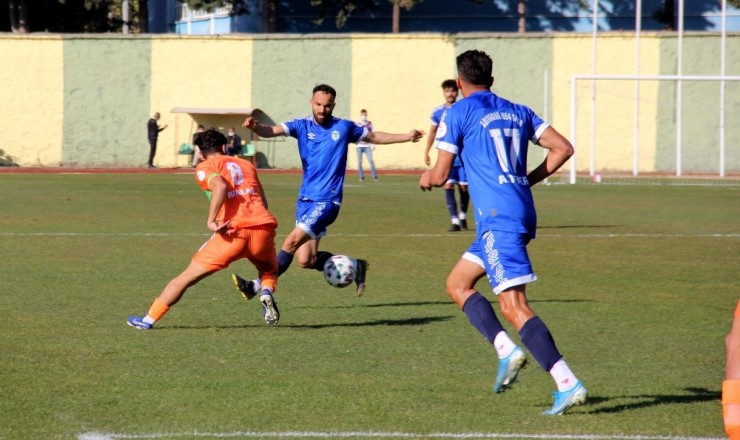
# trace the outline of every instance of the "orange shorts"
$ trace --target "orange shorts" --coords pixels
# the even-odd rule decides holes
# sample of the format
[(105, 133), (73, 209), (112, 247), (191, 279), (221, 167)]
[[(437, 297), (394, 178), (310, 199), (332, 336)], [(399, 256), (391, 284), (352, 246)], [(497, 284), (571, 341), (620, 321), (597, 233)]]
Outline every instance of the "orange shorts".
[(228, 235), (220, 234), (213, 234), (209, 240), (193, 255), (192, 261), (197, 262), (212, 271), (225, 269), (233, 262), (243, 258), (248, 259), (257, 269), (260, 273), (271, 279), (276, 278), (278, 266), (276, 257), (275, 240), (276, 233), (274, 226), (263, 226), (250, 228), (240, 229)]

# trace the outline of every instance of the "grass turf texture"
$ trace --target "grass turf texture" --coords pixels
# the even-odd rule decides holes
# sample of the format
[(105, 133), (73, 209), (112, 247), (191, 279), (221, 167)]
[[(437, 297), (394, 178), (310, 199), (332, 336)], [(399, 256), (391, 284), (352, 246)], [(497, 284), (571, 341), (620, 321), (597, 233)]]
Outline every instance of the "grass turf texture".
[[(724, 340), (738, 295), (740, 250), (740, 187), (558, 185), (534, 187), (540, 217), (538, 236), (528, 247), (540, 279), (527, 288), (532, 306), (548, 325), (568, 362), (590, 390), (590, 402), (560, 418), (539, 415), (552, 404), (553, 381), (531, 358), (518, 383), (503, 395), (491, 393), (497, 357), (443, 292), (446, 275), (472, 239), (474, 233), (446, 233), (448, 221), (442, 190), (426, 195), (417, 189), (415, 176), (381, 176), (381, 182), (358, 184), (348, 177), (342, 211), (320, 248), (370, 260), (366, 296), (356, 299), (353, 288), (333, 289), (318, 272), (293, 267), (281, 278), (277, 298), (282, 315), (278, 328), (265, 327), (258, 301), (244, 302), (229, 280), (231, 269), (251, 278), (255, 269), (242, 262), (195, 285), (152, 331), (136, 331), (125, 324), (126, 315), (144, 313), (166, 282), (186, 266), (193, 252), (208, 238), (204, 224), (208, 203), (189, 175), (1, 175), (0, 263), (0, 439), (77, 439), (81, 433), (166, 434), (156, 438), (190, 439), (189, 433), (314, 431), (318, 432), (503, 433), (567, 435), (723, 436), (719, 398), (724, 366)], [(262, 175), (272, 210), (280, 221), (278, 245), (292, 226), (294, 206), (300, 175)], [(495, 302), (484, 279), (477, 287)]]

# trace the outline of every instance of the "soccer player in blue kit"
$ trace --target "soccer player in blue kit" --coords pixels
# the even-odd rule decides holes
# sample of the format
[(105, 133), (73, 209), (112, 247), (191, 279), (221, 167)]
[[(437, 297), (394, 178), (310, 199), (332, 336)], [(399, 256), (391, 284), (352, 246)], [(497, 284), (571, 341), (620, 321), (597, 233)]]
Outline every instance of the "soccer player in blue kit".
[[(278, 275), (285, 272), (296, 256), (300, 267), (323, 271), (324, 264), (334, 254), (318, 250), (320, 240), (326, 233), (327, 227), (337, 219), (342, 201), (348, 150), (348, 144), (363, 141), (375, 144), (388, 144), (408, 142), (416, 142), (424, 135), (424, 131), (412, 130), (406, 134), (393, 134), (369, 130), (351, 121), (331, 116), (335, 106), (336, 90), (329, 85), (321, 84), (314, 87), (311, 99), (312, 116), (290, 120), (279, 125), (262, 125), (254, 117), (248, 117), (242, 126), (251, 129), (261, 137), (268, 138), (282, 135), (296, 138), (303, 169), (303, 177), (298, 196), (296, 212), (296, 226), (286, 237), (278, 254)], [(368, 264), (364, 259), (354, 259), (356, 267), (355, 281), (357, 296), (363, 295)], [(247, 300), (259, 290), (259, 280), (247, 281), (235, 274), (231, 277)]]
[[(588, 393), (582, 382), (578, 380), (561, 355), (548, 328), (528, 305), (525, 285), (536, 280), (525, 246), (535, 237), (536, 215), (530, 187), (557, 171), (574, 154), (570, 142), (542, 120), (530, 108), (506, 100), (494, 94), (490, 89), (493, 83), (491, 58), (485, 52), (470, 50), (457, 56), (458, 85), (465, 97), (447, 110), (437, 130), (436, 145), (438, 156), (434, 167), (421, 175), (419, 185), (423, 191), (444, 185), (456, 156), (460, 156), (467, 173), (470, 194), (475, 208), (476, 238), (448, 276), (445, 286), (449, 295), (468, 317), (471, 324), (494, 346), (499, 358), (498, 371), (493, 391), (499, 393), (511, 386), (527, 359), (524, 351), (510, 339), (487, 299), (474, 289), (476, 282), (486, 274), (496, 296), (502, 314), (517, 330), (523, 344), (542, 367), (551, 374), (557, 385), (552, 408), (545, 411), (544, 415), (560, 415), (573, 406), (585, 403)], [(549, 150), (546, 159), (528, 174), (526, 169), (529, 140)]]
[[(467, 213), (469, 202), (468, 185), (465, 171), (459, 158), (460, 157), (456, 157), (444, 188), (445, 192), (446, 202), (452, 223), (448, 231), (453, 232), (464, 230), (468, 231), (467, 220)], [(434, 108), (430, 117), (431, 124), (427, 138), (427, 142), (424, 159), (427, 166), (431, 166), (431, 162), (429, 153), (436, 137), (437, 130), (443, 114), (450, 107), (456, 102), (458, 94), (458, 87), (454, 78), (443, 81), (441, 85), (445, 99), (445, 103)], [(460, 193), (460, 209), (457, 208), (457, 202), (455, 198), (455, 185), (457, 185)]]

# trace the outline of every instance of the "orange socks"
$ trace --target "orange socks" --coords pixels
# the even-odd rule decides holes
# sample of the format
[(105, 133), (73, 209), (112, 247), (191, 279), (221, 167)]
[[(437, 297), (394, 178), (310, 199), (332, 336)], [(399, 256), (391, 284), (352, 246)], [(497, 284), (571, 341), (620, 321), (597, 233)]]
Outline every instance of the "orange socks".
[(724, 426), (730, 440), (740, 440), (740, 380), (725, 380), (722, 385), (722, 401), (724, 421)]
[(147, 317), (152, 318), (155, 322), (161, 319), (168, 311), (171, 308), (163, 302), (157, 297), (152, 304), (148, 312)]
[(276, 290), (277, 282), (277, 276), (274, 274), (262, 274), (261, 281), (261, 288), (263, 289), (268, 288), (273, 294)]

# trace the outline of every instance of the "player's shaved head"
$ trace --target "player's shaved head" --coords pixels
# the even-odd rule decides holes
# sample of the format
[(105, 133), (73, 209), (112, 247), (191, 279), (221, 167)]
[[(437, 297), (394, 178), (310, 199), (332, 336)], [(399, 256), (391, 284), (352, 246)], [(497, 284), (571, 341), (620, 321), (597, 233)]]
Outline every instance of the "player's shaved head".
[(458, 76), (461, 80), (473, 85), (484, 86), (490, 87), (493, 83), (492, 74), (492, 59), (484, 52), (477, 50), (469, 50), (459, 55), (456, 59), (457, 64)]

